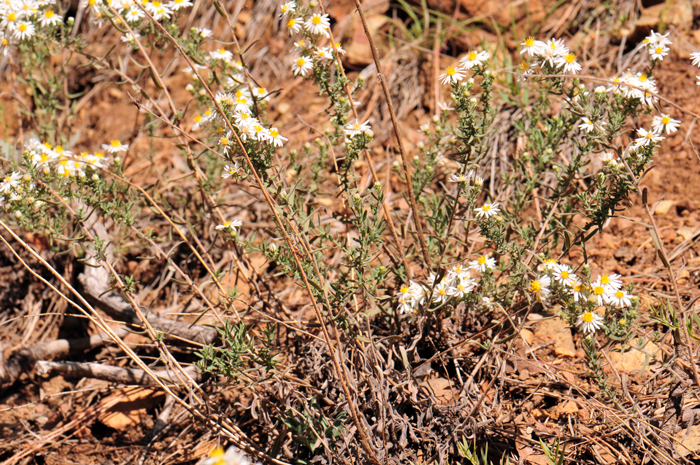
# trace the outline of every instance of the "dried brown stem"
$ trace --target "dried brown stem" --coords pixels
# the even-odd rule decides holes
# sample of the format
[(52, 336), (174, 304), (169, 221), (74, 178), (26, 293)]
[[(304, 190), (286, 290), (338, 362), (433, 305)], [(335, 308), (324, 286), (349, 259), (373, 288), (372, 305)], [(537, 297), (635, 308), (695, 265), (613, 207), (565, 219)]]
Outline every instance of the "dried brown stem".
[(377, 72), (377, 77), (380, 83), (387, 102), (394, 131), (402, 160), (402, 164), (406, 181), (409, 199), (413, 212), (413, 218), (422, 252), (426, 268), (430, 268), (431, 262), (430, 255), (427, 246), (422, 227), (416, 201), (408, 163), (408, 159), (401, 135), (401, 131), (396, 116), (389, 91), (379, 58), (377, 50), (366, 20), (360, 1), (361, 0), (354, 0), (363, 25), (364, 30), (369, 42)]

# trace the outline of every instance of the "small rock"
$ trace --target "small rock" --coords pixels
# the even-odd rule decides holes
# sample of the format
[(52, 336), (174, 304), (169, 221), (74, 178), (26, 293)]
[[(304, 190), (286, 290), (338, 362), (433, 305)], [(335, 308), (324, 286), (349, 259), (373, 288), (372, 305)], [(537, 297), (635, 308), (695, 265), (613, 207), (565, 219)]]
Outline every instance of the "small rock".
[(673, 200), (661, 200), (657, 205), (654, 211), (656, 214), (661, 215), (667, 215), (670, 211), (678, 202)]
[(674, 447), (678, 454), (684, 457), (692, 453), (697, 453), (700, 449), (700, 425), (695, 425), (690, 428), (681, 430), (680, 432), (676, 437), (680, 440), (680, 444), (674, 441)]
[(685, 241), (691, 241), (694, 236), (696, 232), (695, 230), (687, 228), (681, 228), (677, 230), (677, 235), (681, 237)]
[(527, 329), (522, 329), (521, 334), (522, 338), (526, 341), (528, 345), (532, 345), (534, 340), (534, 333), (531, 331)]
[(612, 364), (619, 372), (628, 373), (644, 368), (648, 357), (650, 363), (653, 355), (658, 350), (658, 346), (652, 342), (648, 342), (641, 351), (638, 347), (634, 346), (625, 352), (624, 353), (620, 351), (620, 346), (618, 345), (617, 350), (610, 353), (609, 357)]
[(556, 355), (561, 356), (574, 357), (576, 353), (576, 348), (574, 344), (572, 335), (568, 324), (558, 317), (541, 320), (535, 327), (535, 335), (542, 340), (554, 342), (554, 351)]

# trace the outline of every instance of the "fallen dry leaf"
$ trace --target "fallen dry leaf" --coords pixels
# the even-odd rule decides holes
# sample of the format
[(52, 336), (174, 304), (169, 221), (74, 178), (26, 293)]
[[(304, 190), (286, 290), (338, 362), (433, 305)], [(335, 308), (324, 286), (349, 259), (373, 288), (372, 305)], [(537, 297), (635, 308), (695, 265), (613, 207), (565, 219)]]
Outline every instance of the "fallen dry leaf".
[(117, 390), (102, 400), (99, 405), (105, 409), (98, 416), (98, 420), (105, 425), (117, 430), (122, 431), (138, 426), (142, 421), (148, 410), (154, 407), (165, 398), (165, 393), (159, 390), (137, 386)]

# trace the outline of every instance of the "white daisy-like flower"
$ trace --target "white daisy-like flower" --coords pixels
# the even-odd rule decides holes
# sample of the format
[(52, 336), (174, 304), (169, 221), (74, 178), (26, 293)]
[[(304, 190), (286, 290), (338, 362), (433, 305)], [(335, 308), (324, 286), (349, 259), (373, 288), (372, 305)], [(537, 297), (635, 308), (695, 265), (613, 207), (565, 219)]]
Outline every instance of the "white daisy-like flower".
[(224, 166), (224, 170), (222, 174), (222, 178), (227, 179), (230, 177), (234, 177), (238, 175), (239, 171), (238, 163), (234, 161), (234, 165), (226, 165)]
[(700, 52), (694, 52), (690, 54), (690, 56), (692, 61), (692, 65), (696, 66), (700, 66)]
[(5, 193), (13, 189), (15, 189), (20, 185), (20, 181), (22, 177), (21, 173), (17, 171), (6, 175), (2, 180), (0, 184), (0, 193)]
[(635, 141), (636, 148), (643, 147), (648, 145), (651, 143), (655, 143), (659, 142), (665, 138), (657, 134), (653, 131), (648, 131), (643, 128), (639, 128), (637, 131), (639, 136)]
[(448, 176), (448, 180), (449, 182), (458, 183), (463, 182), (465, 183), (469, 181), (469, 176), (461, 173), (453, 173)]
[(368, 135), (372, 136), (373, 134), (371, 127), (368, 122), (360, 123), (357, 119), (346, 124), (344, 128), (344, 133), (346, 136), (351, 138), (364, 133)]
[(433, 289), (432, 302), (437, 304), (441, 304), (447, 301), (450, 297), (453, 291), (452, 290), (450, 284), (447, 280), (443, 278)]
[(590, 119), (585, 117), (580, 120), (583, 121), (579, 124), (579, 128), (583, 130), (587, 133), (589, 133), (596, 129), (602, 131), (607, 123), (603, 121), (594, 122)]
[(652, 130), (659, 134), (666, 132), (667, 134), (671, 134), (676, 132), (681, 122), (679, 120), (673, 119), (668, 115), (663, 114), (659, 116), (655, 116), (652, 122)]
[(592, 283), (590, 290), (591, 291), (590, 298), (591, 301), (596, 302), (597, 305), (600, 306), (604, 304), (604, 300), (607, 292), (606, 285), (602, 284), (600, 278)]
[(460, 59), (460, 64), (463, 70), (468, 70), (476, 66), (481, 66), (484, 62), (490, 58), (490, 54), (485, 51), (478, 52), (474, 50), (470, 52), (466, 55)]
[(530, 281), (528, 288), (529, 291), (534, 297), (543, 302), (546, 301), (550, 294), (550, 289), (551, 281), (550, 277), (546, 275), (543, 275), (538, 278), (534, 280)]
[(520, 54), (526, 54), (530, 57), (537, 56), (535, 55), (540, 55), (545, 44), (544, 42), (534, 39), (534, 37), (530, 36), (524, 42), (520, 44), (523, 48), (521, 49)]
[(224, 230), (235, 233), (237, 230), (242, 224), (243, 223), (239, 220), (235, 219), (235, 220), (225, 222), (222, 224), (217, 225), (215, 228), (217, 230)]
[(304, 20), (303, 17), (299, 17), (295, 18), (292, 15), (287, 21), (286, 26), (290, 34), (290, 35), (297, 34), (301, 29), (304, 24)]
[(553, 274), (555, 281), (565, 286), (570, 287), (577, 279), (575, 274), (569, 265), (563, 264), (556, 264), (553, 269)]
[(330, 37), (328, 30), (330, 26), (329, 14), (322, 14), (316, 13), (304, 23), (304, 27), (309, 33), (317, 35), (322, 35), (326, 37)]
[(307, 57), (301, 56), (295, 60), (292, 66), (292, 70), (294, 74), (303, 76), (305, 77), (313, 67), (313, 61)]
[[(252, 465), (251, 461), (248, 458), (243, 452), (234, 447), (230, 447), (225, 453), (220, 445), (210, 452), (208, 457), (201, 461), (198, 465)], [(258, 463), (255, 465), (262, 465)]]
[(494, 304), (494, 300), (493, 298), (488, 296), (484, 296), (483, 298), (482, 296), (482, 302), (487, 308), (491, 308)]
[(544, 259), (542, 263), (538, 266), (538, 271), (552, 270), (553, 271), (558, 265), (558, 261), (555, 259), (552, 258), (548, 259)]
[(461, 299), (471, 292), (476, 286), (476, 282), (470, 278), (464, 279), (458, 279), (453, 286), (449, 288), (450, 297), (451, 296)]
[(600, 329), (603, 325), (603, 318), (599, 315), (589, 311), (587, 311), (578, 317), (577, 326), (580, 326), (584, 334), (594, 334), (596, 330)]
[(276, 147), (281, 147), (285, 144), (284, 143), (289, 139), (280, 135), (279, 130), (275, 127), (271, 127), (269, 131), (270, 135), (270, 142)]
[(262, 87), (256, 87), (253, 92), (253, 95), (259, 100), (260, 100), (264, 101), (269, 99), (269, 93), (266, 88)]
[(212, 37), (213, 33), (211, 29), (206, 28), (194, 27), (195, 32), (202, 38), (204, 39)]
[(136, 31), (132, 31), (134, 32), (129, 32), (121, 37), (121, 41), (127, 43), (131, 44), (135, 44), (137, 39), (142, 36)]
[(194, 6), (192, 2), (188, 0), (171, 0), (168, 4), (167, 6), (173, 11), (177, 11), (183, 8)]
[(616, 156), (613, 152), (608, 151), (601, 153), (599, 156), (600, 160), (605, 164), (611, 166), (617, 166)]
[(599, 282), (609, 290), (619, 290), (622, 286), (621, 276), (617, 274), (613, 273), (614, 274), (604, 274), (599, 277)]
[(474, 209), (478, 218), (489, 218), (493, 216), (497, 216), (501, 210), (498, 207), (499, 203), (495, 203), (489, 204), (488, 203)]
[(296, 2), (294, 1), (289, 1), (280, 6), (281, 13), (280, 15), (280, 19), (285, 16), (293, 13), (296, 12)]
[(101, 147), (111, 153), (116, 153), (123, 152), (128, 150), (129, 146), (128, 144), (122, 144), (119, 139), (115, 139), (108, 144), (102, 144)]
[(565, 55), (557, 57), (555, 60), (555, 64), (559, 67), (563, 67), (563, 72), (576, 74), (581, 71), (582, 67), (576, 60), (576, 55), (570, 52)]
[(448, 85), (448, 84), (460, 82), (464, 77), (464, 75), (459, 69), (452, 66), (445, 67), (445, 72), (439, 76), (440, 82), (444, 85)]
[(232, 60), (233, 56), (232, 52), (226, 50), (225, 48), (221, 47), (221, 48), (215, 51), (210, 52), (210, 58), (216, 60), (220, 60), (227, 61)]
[(48, 10), (43, 11), (39, 19), (39, 21), (42, 27), (47, 27), (51, 25), (56, 25), (62, 21), (62, 16), (58, 15), (51, 9), (46, 9)]
[(472, 261), (469, 264), (472, 269), (476, 269), (483, 273), (487, 270), (491, 270), (496, 266), (496, 262), (494, 258), (492, 258), (487, 255), (483, 255)]
[(465, 266), (461, 264), (457, 264), (450, 270), (449, 275), (449, 279), (461, 280), (466, 279), (470, 277), (469, 271), (469, 267), (465, 267)]
[(555, 61), (558, 57), (564, 56), (568, 54), (569, 50), (561, 39), (553, 38), (546, 42), (541, 51), (541, 56), (543, 60), (542, 63), (543, 66), (546, 61), (550, 66), (554, 67), (556, 66)]
[(607, 301), (611, 304), (618, 308), (622, 308), (630, 306), (632, 296), (628, 294), (625, 290), (619, 289), (612, 292), (607, 293)]
[(334, 44), (336, 50), (338, 54), (342, 56), (346, 54), (346, 52), (342, 47), (340, 42)]
[(577, 278), (572, 281), (571, 286), (571, 293), (575, 302), (584, 301), (587, 299), (586, 292), (586, 288), (584, 284)]
[(654, 60), (657, 60), (662, 61), (664, 57), (668, 54), (669, 50), (667, 47), (659, 45), (658, 45), (654, 47), (655, 48), (649, 50), (651, 58)]
[(16, 40), (23, 40), (28, 39), (34, 36), (36, 32), (36, 28), (35, 28), (34, 24), (28, 21), (20, 21), (13, 32), (13, 34)]

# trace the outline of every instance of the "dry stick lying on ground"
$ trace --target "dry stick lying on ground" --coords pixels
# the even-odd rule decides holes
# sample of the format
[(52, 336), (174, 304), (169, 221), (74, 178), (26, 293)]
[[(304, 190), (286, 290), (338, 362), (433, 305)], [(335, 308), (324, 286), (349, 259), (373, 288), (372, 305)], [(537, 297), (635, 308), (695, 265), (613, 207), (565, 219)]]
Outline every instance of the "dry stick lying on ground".
[[(111, 339), (106, 333), (101, 333), (88, 338), (74, 339), (62, 339), (41, 343), (34, 346), (20, 350), (8, 358), (7, 362), (3, 363), (2, 354), (0, 350), (0, 385), (10, 384), (17, 380), (22, 373), (32, 371), (37, 361), (42, 359), (63, 357), (74, 351), (90, 349), (100, 346)], [(127, 329), (119, 329), (114, 332), (122, 339), (127, 333)]]
[[(125, 322), (130, 325), (140, 326), (141, 322), (129, 303), (116, 293), (111, 291), (108, 274), (104, 269), (87, 266), (84, 272), (77, 277), (83, 288), (83, 293), (88, 301), (111, 317)], [(151, 312), (145, 312), (147, 321), (158, 331), (164, 333), (166, 337), (174, 337), (178, 339), (190, 341), (196, 344), (210, 344), (217, 338), (217, 331), (213, 328), (200, 325), (191, 325), (187, 323), (163, 318)]]
[[(36, 369), (38, 374), (44, 376), (54, 374), (72, 378), (90, 378), (126, 384), (132, 384), (150, 386), (160, 386), (149, 374), (147, 374), (144, 370), (118, 367), (96, 363), (64, 362), (54, 362), (41, 360), (36, 362)], [(173, 374), (171, 370), (154, 370), (153, 373), (164, 382), (176, 385), (179, 384), (171, 379)], [(194, 365), (184, 368), (194, 380), (201, 383), (205, 377), (196, 371)]]

